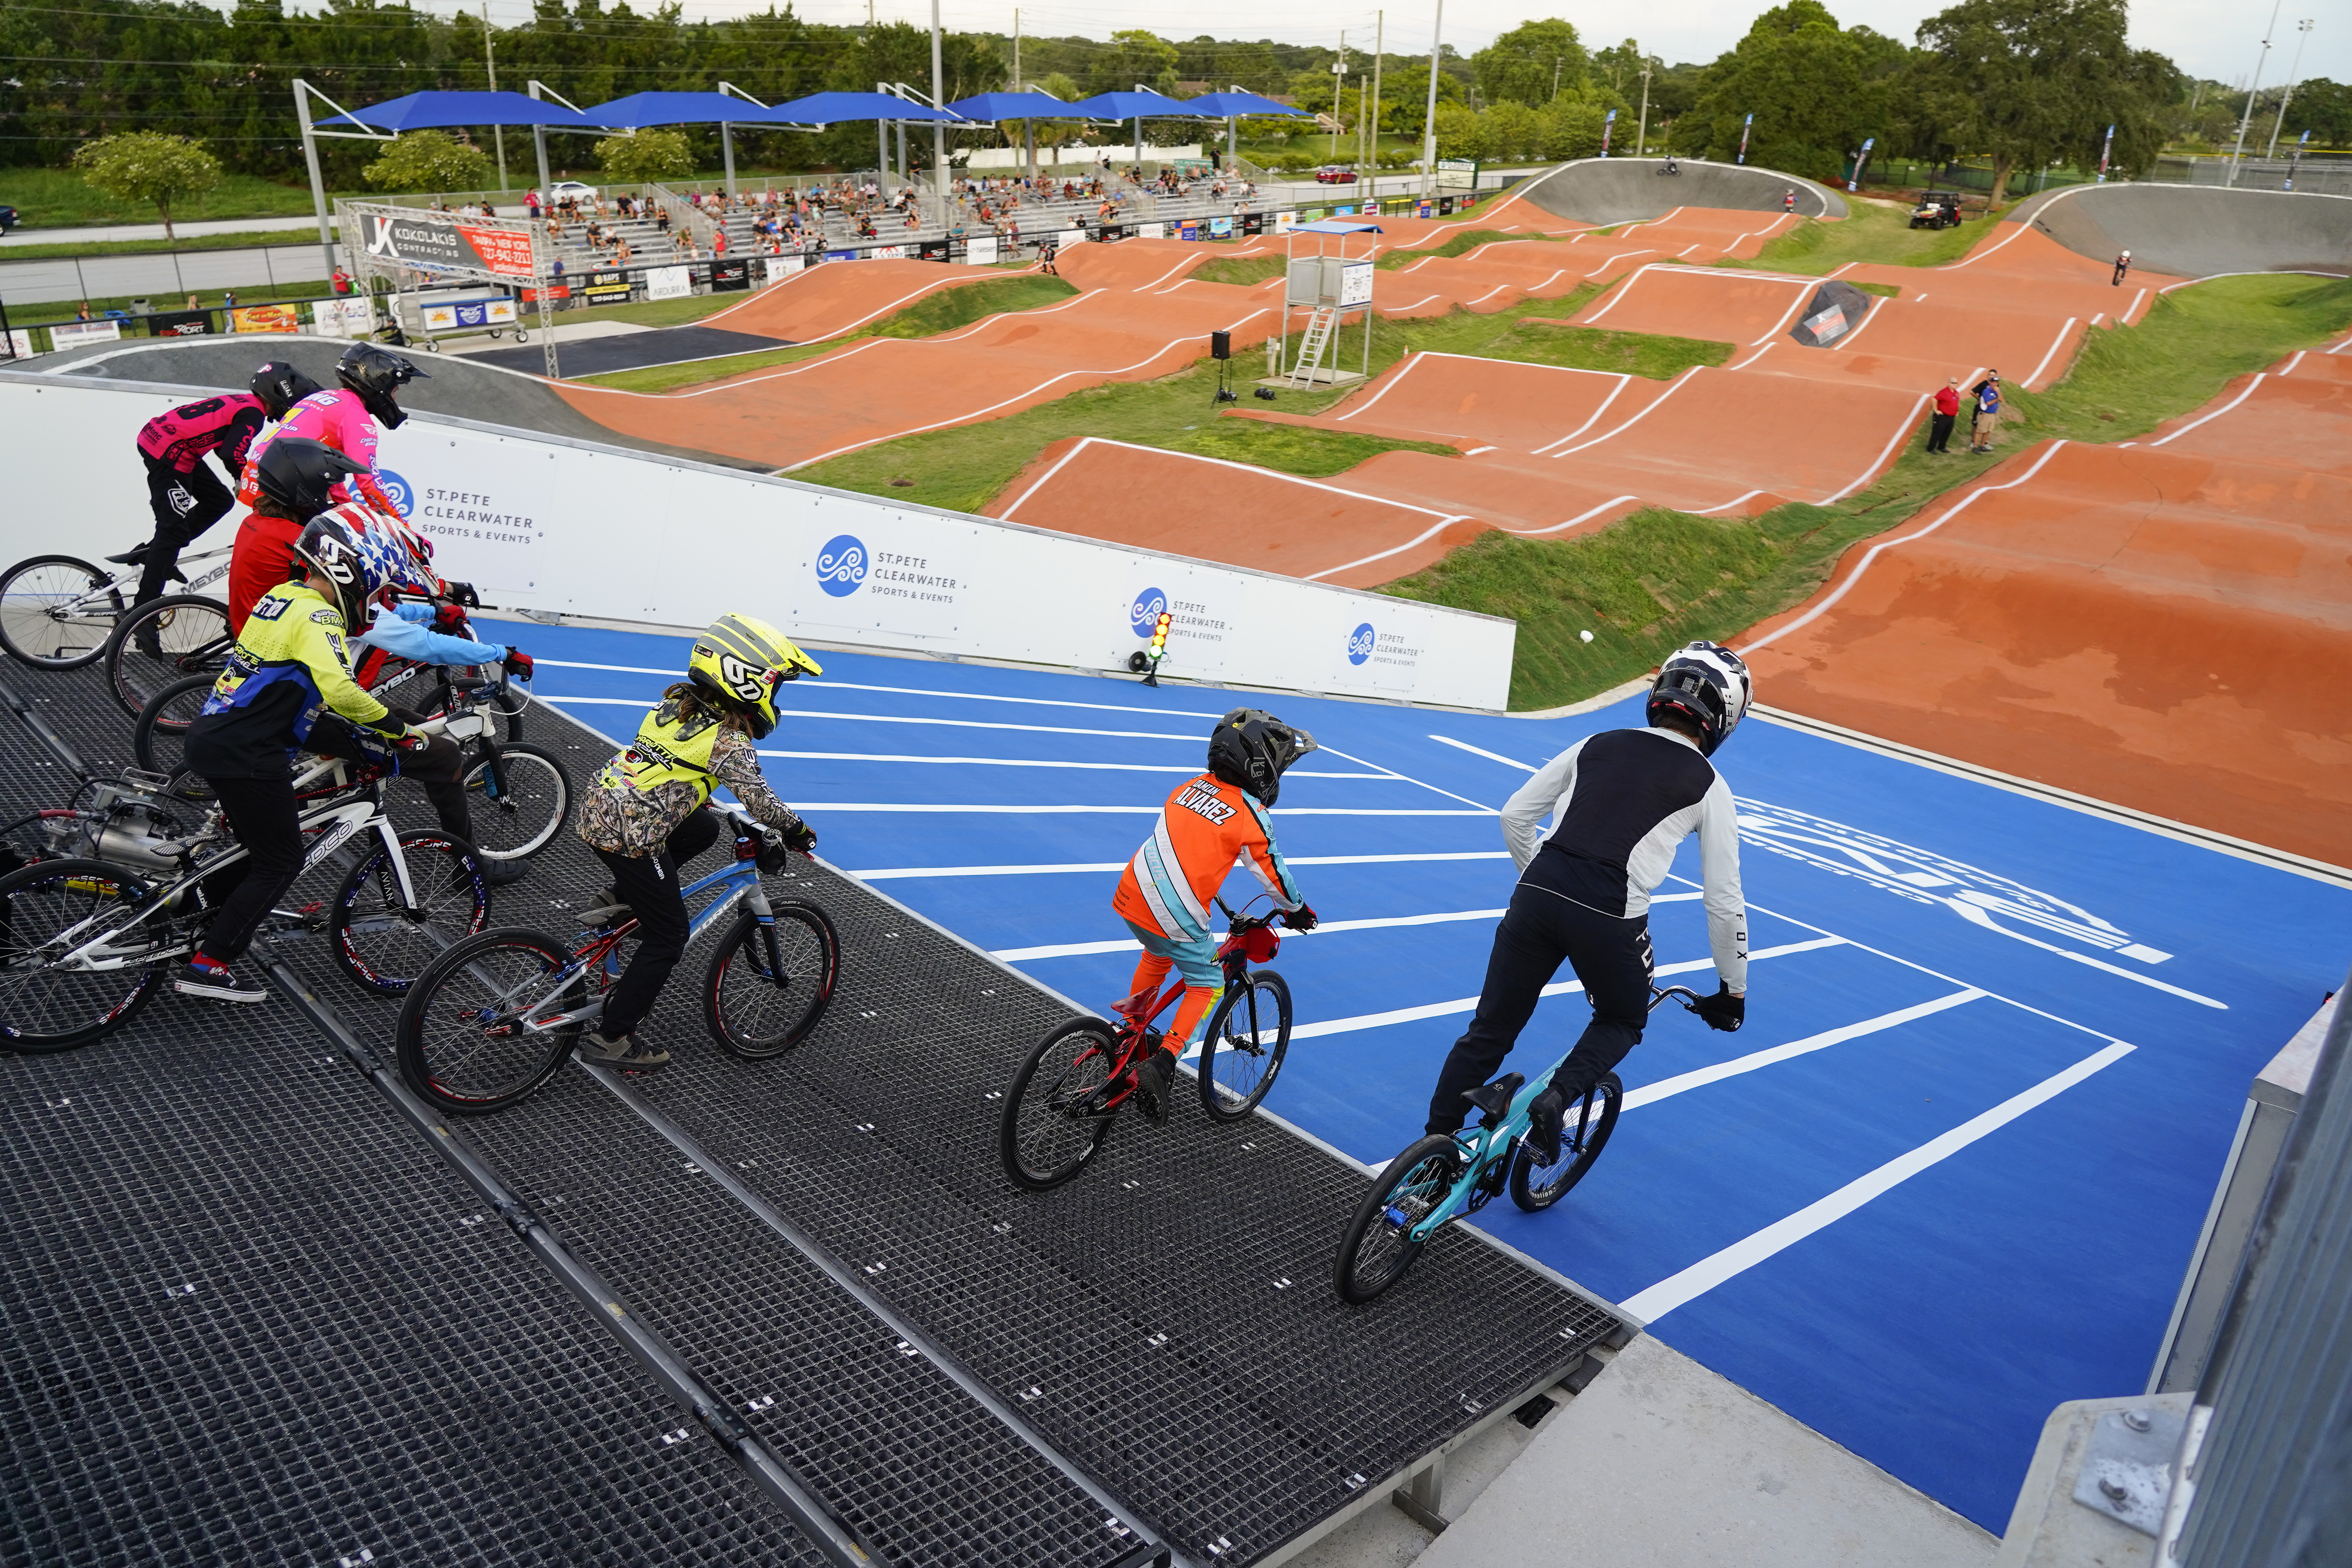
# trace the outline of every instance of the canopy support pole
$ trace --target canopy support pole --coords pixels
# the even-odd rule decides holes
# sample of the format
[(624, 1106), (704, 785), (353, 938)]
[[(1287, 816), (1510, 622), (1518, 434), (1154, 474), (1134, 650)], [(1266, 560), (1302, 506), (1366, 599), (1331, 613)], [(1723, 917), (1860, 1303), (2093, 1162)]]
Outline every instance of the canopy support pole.
[(1423, 195), (1435, 196), (1436, 139), (1434, 115), (1438, 96), (1437, 88), (1442, 44), (1443, 0), (1436, 0), (1433, 22), (1429, 80), (1425, 110), (1423, 171)]
[(722, 162), (726, 193), (730, 201), (737, 196), (737, 186), (733, 144), (731, 138), (731, 124), (722, 121), (719, 126), (722, 147)]
[[(934, 158), (933, 184), (937, 195), (939, 227), (945, 236), (951, 226), (948, 216), (947, 159), (944, 122), (934, 120), (933, 124)], [(931, 103), (935, 110), (945, 107), (940, 0), (931, 0)]]
[[(396, 133), (371, 130), (341, 106), (299, 78), (292, 84), (322, 251), (331, 276), (337, 268), (336, 245), (331, 226), (315, 138), (321, 136), (383, 142), (396, 140)], [(308, 99), (313, 98), (335, 111), (333, 117), (348, 121), (360, 129), (346, 132), (317, 131), (312, 124)]]

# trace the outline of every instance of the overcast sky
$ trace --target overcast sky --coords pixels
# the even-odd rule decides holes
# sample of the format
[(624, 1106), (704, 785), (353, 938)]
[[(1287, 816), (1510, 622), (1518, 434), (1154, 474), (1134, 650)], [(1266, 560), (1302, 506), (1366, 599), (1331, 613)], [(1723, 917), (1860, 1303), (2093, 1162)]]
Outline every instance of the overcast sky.
[[(1144, 26), (1165, 37), (1274, 37), (1284, 41), (1333, 43), (1346, 27), (1351, 47), (1371, 43), (1376, 7), (1335, 0), (1067, 0), (1020, 6), (1024, 33), (1107, 37), (1115, 28)], [(1709, 60), (1731, 47), (1765, 6), (1763, 0), (1646, 0), (1639, 5), (1579, 4), (1538, 8), (1525, 0), (1449, 0), (1445, 6), (1445, 38), (1467, 54), (1530, 16), (1565, 15), (1590, 47), (1620, 41), (1628, 19), (1638, 18), (1642, 44), (1670, 62)], [(2241, 82), (2254, 68), (2270, 7), (2259, 0), (2135, 0), (2132, 42), (2161, 51), (2194, 75)], [(2336, 0), (2284, 0), (2265, 82), (2282, 79), (2292, 62), (2299, 17), (2317, 19), (2305, 51), (2302, 74), (2352, 81), (2352, 18)], [(1924, 17), (1943, 7), (1934, 0), (1826, 0), (1833, 16), (1908, 41)], [(1013, 26), (1013, 0), (939, 0), (949, 27), (1009, 32)], [(1433, 6), (1425, 0), (1386, 9), (1390, 51), (1426, 51)], [(797, 11), (811, 21), (863, 21), (866, 0), (799, 0)], [(764, 8), (767, 0), (684, 0), (688, 16), (726, 15)], [(929, 23), (929, 5), (874, 0), (879, 18)], [(493, 4), (502, 21), (522, 9), (519, 0)]]

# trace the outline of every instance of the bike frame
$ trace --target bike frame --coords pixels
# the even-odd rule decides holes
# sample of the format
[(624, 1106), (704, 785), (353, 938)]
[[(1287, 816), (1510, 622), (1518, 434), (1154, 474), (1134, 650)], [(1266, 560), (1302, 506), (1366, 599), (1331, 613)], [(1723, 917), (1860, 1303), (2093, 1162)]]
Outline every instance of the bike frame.
[[(104, 584), (50, 609), (51, 618), (61, 620), (88, 617), (102, 613), (110, 617), (125, 612), (111, 602), (126, 588), (135, 591), (143, 569), (129, 568), (110, 577)], [(181, 556), (178, 564), (184, 569), (220, 557), (219, 563), (200, 575), (190, 575), (181, 586), (169, 592), (184, 595), (199, 594), (203, 588), (226, 577), (231, 569), (232, 544)]]

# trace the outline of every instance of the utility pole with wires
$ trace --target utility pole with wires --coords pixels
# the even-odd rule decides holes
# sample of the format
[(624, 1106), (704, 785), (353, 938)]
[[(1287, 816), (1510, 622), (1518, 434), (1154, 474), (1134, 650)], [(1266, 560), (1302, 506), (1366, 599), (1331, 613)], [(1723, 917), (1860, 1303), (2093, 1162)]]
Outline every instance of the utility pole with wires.
[[(1339, 33), (1338, 55), (1331, 68), (1335, 78), (1332, 118), (1336, 126), (1344, 124), (1345, 109), (1344, 95), (1346, 76), (1348, 72), (1345, 39), (1346, 29), (1342, 28)], [(1332, 141), (1332, 156), (1337, 159), (1336, 130)]]
[(2247, 91), (2247, 97), (2234, 144), (2230, 167), (2225, 184), (2234, 187), (2263, 70), (2270, 50), (2281, 0), (2274, 0), (2273, 14), (2263, 39), (2256, 67)]
[(2277, 144), (2284, 124), (2284, 116), (2298, 81), (2301, 52), (2314, 26), (2313, 19), (2304, 19), (2297, 24), (2298, 39), (2286, 88), (2277, 112), (2277, 116), (2265, 156), (2271, 160), (2275, 160)]
[[(494, 47), (487, 0), (480, 6), (485, 33), (486, 64), (489, 91), (498, 91), (495, 64)], [(502, 127), (494, 126), (501, 198), (506, 195), (508, 182)]]
[(1640, 74), (1643, 84), (1643, 91), (1637, 133), (1637, 157), (1646, 156), (1646, 124), (1647, 104), (1652, 71), (1647, 57), (1643, 57), (1643, 68)]
[[(943, 235), (951, 227), (948, 211), (947, 163), (944, 123), (935, 119), (932, 123), (934, 146), (933, 185), (936, 194), (939, 226)], [(945, 107), (940, 0), (931, 0), (931, 100), (934, 110)]]
[(1423, 195), (1434, 195), (1436, 174), (1436, 137), (1434, 113), (1437, 102), (1437, 85), (1442, 47), (1443, 0), (1435, 0), (1429, 77), (1425, 110), (1423, 163)]
[[(1369, 163), (1376, 169), (1379, 162), (1380, 121), (1382, 102), (1381, 92), (1381, 58), (1384, 48), (1384, 9), (1376, 12), (1376, 37), (1370, 100)], [(1377, 197), (1377, 181), (1374, 177), (1374, 193)]]

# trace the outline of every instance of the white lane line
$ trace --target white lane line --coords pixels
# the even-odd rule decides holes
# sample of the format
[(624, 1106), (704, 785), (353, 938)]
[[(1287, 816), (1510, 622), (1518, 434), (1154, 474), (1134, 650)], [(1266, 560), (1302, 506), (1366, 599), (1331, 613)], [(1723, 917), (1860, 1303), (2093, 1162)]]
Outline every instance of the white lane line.
[(1638, 284), (1643, 275), (1652, 268), (1647, 266), (1636, 269), (1631, 277), (1601, 310), (1588, 319), (1586, 325), (1595, 325), (1620, 304)]
[(1531, 537), (1558, 532), (1576, 526), (1604, 511), (1627, 502), (1638, 502), (1639, 497), (1630, 494), (1623, 494), (1599, 504), (1576, 516), (1555, 524), (1535, 529), (1503, 529), (1499, 531), (1519, 537)]
[(1345, 422), (1369, 411), (1406, 378), (1426, 357), (1425, 352), (1416, 351), (1401, 369), (1376, 393), (1358, 407), (1336, 416), (1335, 422)]
[(2048, 942), (1999, 925), (1984, 909), (1963, 900), (1950, 899), (1941, 900), (1965, 919), (2003, 936), (2049, 952), (2062, 957), (2217, 1010), (2228, 1010), (2228, 1005), (2223, 1002)]
[[(1500, 919), (1506, 910), (1496, 909), (1340, 921), (1322, 921), (1311, 932), (1284, 932), (1284, 940), (1353, 931)], [(995, 951), (992, 955), (1005, 962), (1022, 962), (1050, 958), (1141, 951), (1140, 943), (1131, 939), (1048, 945)]]
[(1702, 365), (1692, 367), (1680, 374), (1659, 397), (1619, 426), (1607, 432), (1602, 436), (1552, 454), (1555, 459), (1565, 458), (1617, 437), (1661, 407), (1707, 367)]
[(1894, 432), (1885, 447), (1878, 456), (1851, 484), (1816, 504), (1827, 506), (1843, 500), (1863, 487), (1888, 460), (1896, 447), (1909, 434), (1920, 412), (1927, 404), (1927, 396), (1921, 394), (1896, 424)]
[(1535, 449), (1530, 456), (1541, 456), (1575, 439), (1601, 419), (1631, 383), (1633, 378), (1629, 374), (1620, 374), (1616, 377), (1618, 384), (1581, 426), (1567, 435)]
[(1483, 803), (1426, 783), (1419, 779), (1404, 774), (1378, 763), (1347, 752), (1331, 746), (1320, 747), (1333, 755), (1366, 767), (1376, 768), (1391, 779), (1411, 784), (1478, 809), (1481, 815), (1498, 816), (1499, 812), (1495, 808), (1486, 806)]
[[(1162, 805), (1130, 805), (909, 803), (802, 802), (795, 805), (797, 811), (851, 813), (1034, 815), (1122, 815), (1157, 816), (1165, 809)], [(1295, 807), (1269, 808), (1269, 815), (1286, 819), (1297, 816), (1493, 818), (1497, 814), (1489, 809)]]
[[(757, 752), (758, 756), (799, 760), (815, 760), (909, 764), (1017, 767), (1132, 772), (1192, 775), (1202, 772), (1197, 766), (961, 756), (861, 753), (762, 749)], [(1285, 776), (1391, 782), (1391, 775), (1381, 773), (1327, 773), (1291, 769)]]
[(2237, 396), (2222, 406), (2188, 424), (2160, 439), (2147, 443), (2151, 447), (2161, 447), (2211, 420), (2229, 413), (2244, 402), (2265, 378), (2266, 373), (2256, 373)]
[(1537, 768), (1499, 753), (1444, 735), (1431, 733), (1428, 738), (1436, 742), (1530, 773), (1537, 772)]
[[(1194, 744), (1200, 743), (1200, 737), (1153, 731), (1135, 731), (928, 717), (779, 708), (779, 718), (832, 720), (880, 723), (927, 725), (1045, 734), (1060, 734), (1093, 737), (1156, 739)], [(545, 700), (573, 704), (643, 707), (646, 704), (640, 699), (568, 696), (549, 696)]]
[[(866, 880), (1042, 874), (1118, 872), (1125, 869), (1128, 860), (1115, 862), (880, 868), (852, 871), (848, 874)], [(1500, 850), (1347, 856), (1285, 857), (1286, 865), (1349, 865), (1499, 859), (1508, 859), (1507, 853)]]
[[(1292, 1030), (1293, 1040), (1345, 1033), (1448, 1016), (1474, 1013), (1480, 998), (1475, 996), (1297, 1026)], [(1748, 956), (1753, 962), (1847, 944), (1843, 938), (1829, 937), (1752, 951)], [(1658, 966), (1653, 972), (1659, 977), (1713, 969), (1712, 957)], [(1583, 989), (1580, 982), (1570, 981), (1545, 985), (1539, 995), (1546, 997), (1579, 993)]]
[(1837, 346), (1837, 352), (1845, 352), (1884, 312), (1884, 308), (1892, 302), (1887, 297), (1872, 295), (1870, 304), (1866, 306), (1864, 321), (1853, 329)]
[(1751, 346), (1765, 343), (1777, 338), (1782, 328), (1808, 300), (1811, 291), (1801, 286), (1795, 298), (1779, 320), (1763, 334), (1752, 342)]
[(1821, 1033), (1625, 1091), (1620, 1110), (1633, 1109), (1803, 1055), (1882, 1032), (1987, 996), (1987, 993), (1972, 987), (1937, 999)]
[(1444, 516), (1412, 538), (1398, 545), (1364, 557), (1310, 574), (1305, 580), (1310, 582), (1374, 563), (1412, 549), (1454, 523), (1469, 520), (1469, 513)]
[[(1173, 710), (1144, 706), (1084, 702), (1064, 700), (857, 683), (821, 676), (824, 690), (853, 690), (973, 701), (984, 701), (1148, 714), (1157, 717), (1181, 717), (1215, 721), (1223, 715), (1213, 712)], [(605, 672), (637, 674), (676, 679), (680, 673), (677, 669), (565, 661), (551, 658), (535, 659), (536, 665)]]
[(1822, 1198), (1636, 1294), (1621, 1304), (1623, 1310), (1648, 1324), (1822, 1229), (2106, 1068), (2135, 1049), (2130, 1045), (2116, 1041), (2020, 1094), (1919, 1147), (1887, 1163)]
[(2071, 316), (2066, 319), (2042, 359), (2020, 384), (2027, 391), (2034, 390), (2033, 384), (2064, 344), (2067, 335), (2075, 324), (2077, 318)]

